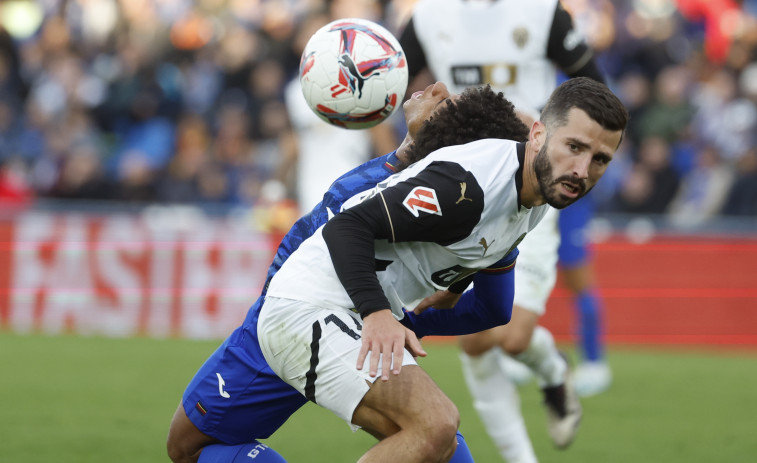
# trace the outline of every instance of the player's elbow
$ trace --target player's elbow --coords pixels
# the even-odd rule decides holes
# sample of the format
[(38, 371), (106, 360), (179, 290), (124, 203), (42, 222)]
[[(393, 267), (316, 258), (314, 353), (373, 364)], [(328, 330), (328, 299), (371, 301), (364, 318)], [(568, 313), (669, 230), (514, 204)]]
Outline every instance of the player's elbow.
[(494, 304), (488, 308), (489, 317), (489, 325), (491, 325), (486, 328), (494, 328), (498, 326), (504, 325), (510, 322), (511, 316), (512, 311), (510, 306), (503, 304)]

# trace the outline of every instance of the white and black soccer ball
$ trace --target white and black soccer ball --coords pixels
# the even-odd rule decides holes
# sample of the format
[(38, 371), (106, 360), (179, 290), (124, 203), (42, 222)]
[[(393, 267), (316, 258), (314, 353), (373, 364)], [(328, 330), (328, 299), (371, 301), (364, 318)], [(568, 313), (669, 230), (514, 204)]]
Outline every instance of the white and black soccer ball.
[(408, 72), (406, 57), (398, 41), (390, 32), (380, 25), (366, 19), (349, 18), (333, 21), (315, 32), (306, 45), (301, 58), (299, 76), (303, 94), (309, 106), (321, 119), (335, 126), (350, 129), (366, 129), (384, 121), (402, 102), (407, 88)]

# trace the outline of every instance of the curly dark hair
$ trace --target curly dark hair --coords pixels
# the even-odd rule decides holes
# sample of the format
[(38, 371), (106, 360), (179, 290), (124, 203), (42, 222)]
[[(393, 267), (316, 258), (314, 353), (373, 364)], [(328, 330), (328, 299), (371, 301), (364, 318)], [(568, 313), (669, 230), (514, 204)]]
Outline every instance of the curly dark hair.
[(413, 142), (408, 148), (408, 159), (411, 164), (424, 158), (433, 151), (443, 147), (463, 144), (481, 139), (492, 138), (508, 139), (520, 142), (528, 141), (529, 129), (516, 115), (513, 104), (504, 97), (503, 92), (495, 93), (490, 86), (484, 86), (467, 88), (458, 99), (445, 101), (446, 107), (439, 110), (423, 124)]

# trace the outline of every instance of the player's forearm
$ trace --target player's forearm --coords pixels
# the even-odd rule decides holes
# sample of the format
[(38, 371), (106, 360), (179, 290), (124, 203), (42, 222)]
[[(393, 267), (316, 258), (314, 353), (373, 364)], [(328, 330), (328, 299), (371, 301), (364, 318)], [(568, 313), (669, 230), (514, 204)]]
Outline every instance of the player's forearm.
[(355, 307), (362, 317), (383, 309), (389, 309), (390, 305), (378, 281), (375, 271), (374, 242), (375, 236), (370, 223), (366, 223), (361, 216), (346, 211), (335, 216), (324, 226), (323, 237), (328, 247), (337, 276), (350, 297)]
[(415, 332), (418, 337), (431, 335), (454, 336), (474, 333), (508, 323), (511, 318), (514, 289), (513, 271), (502, 274), (477, 274), (474, 280), (474, 288), (465, 292), (453, 309), (438, 309), (430, 308), (417, 315), (411, 312), (406, 313), (402, 321), (404, 325)]

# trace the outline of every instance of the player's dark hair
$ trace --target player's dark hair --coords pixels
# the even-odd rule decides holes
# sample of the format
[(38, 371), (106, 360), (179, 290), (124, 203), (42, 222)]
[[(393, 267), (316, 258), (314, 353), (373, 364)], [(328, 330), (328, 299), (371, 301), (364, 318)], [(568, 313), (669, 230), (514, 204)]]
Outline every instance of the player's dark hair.
[(624, 131), (628, 121), (629, 115), (623, 103), (604, 84), (585, 77), (577, 77), (566, 81), (555, 89), (542, 110), (540, 120), (547, 126), (548, 130), (567, 124), (568, 114), (573, 107), (583, 110), (592, 119), (606, 129), (612, 131)]
[(422, 125), (413, 142), (408, 148), (408, 161), (413, 163), (425, 157), (432, 152), (443, 147), (463, 144), (477, 140), (489, 138), (511, 139), (520, 142), (528, 141), (529, 128), (519, 119), (511, 102), (506, 99), (502, 93), (496, 93), (487, 85), (480, 87), (473, 87), (466, 89), (457, 100), (447, 100), (445, 108), (439, 110)]

